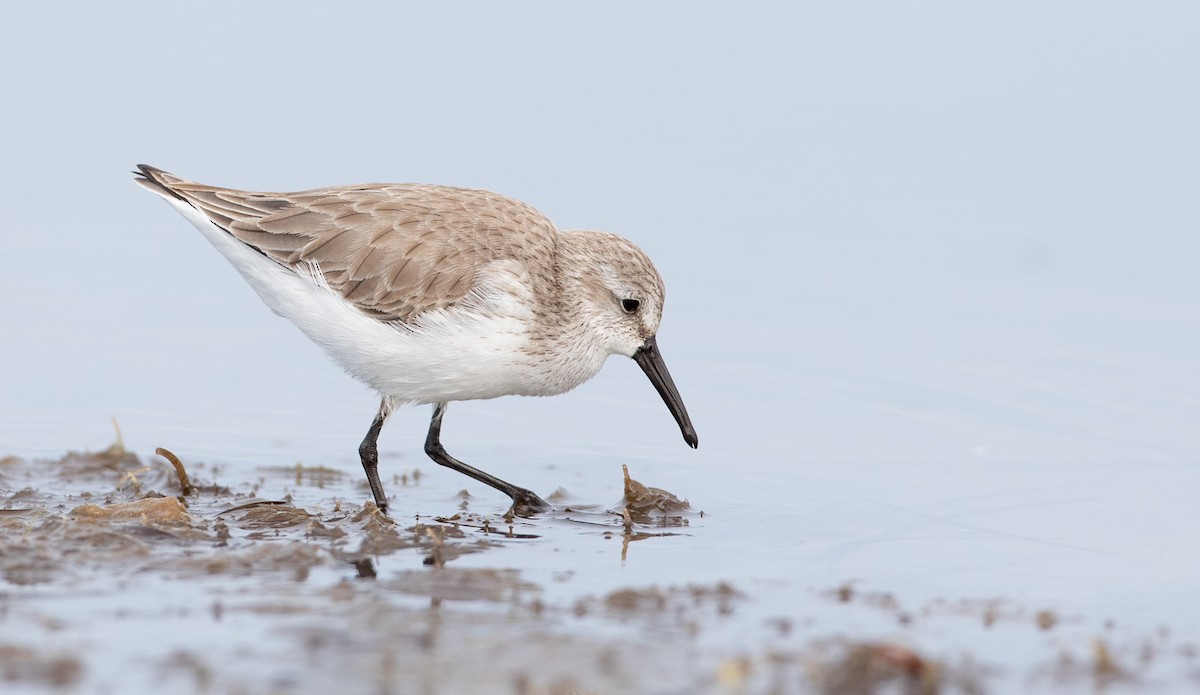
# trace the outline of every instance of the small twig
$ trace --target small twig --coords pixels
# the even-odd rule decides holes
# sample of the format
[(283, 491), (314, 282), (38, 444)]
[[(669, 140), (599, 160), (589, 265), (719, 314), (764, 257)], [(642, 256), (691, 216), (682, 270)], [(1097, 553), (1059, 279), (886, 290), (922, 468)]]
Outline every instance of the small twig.
[(433, 527), (426, 527), (425, 530), (427, 536), (431, 539), (433, 543), (430, 556), (426, 559), (426, 563), (432, 565), (437, 568), (443, 567), (445, 559), (443, 553), (443, 539), (441, 535), (435, 531)]
[(287, 500), (253, 500), (253, 501), (231, 507), (216, 513), (214, 516), (218, 516), (229, 513), (266, 505), (283, 505), (287, 504)]
[(122, 433), (115, 415), (110, 418), (115, 431), (116, 439), (114, 446), (122, 452), (125, 452)]
[(181, 484), (182, 496), (188, 496), (193, 494), (193, 489), (186, 471), (181, 461), (176, 455), (162, 447), (158, 447), (155, 453), (165, 458), (172, 464), (177, 474)]

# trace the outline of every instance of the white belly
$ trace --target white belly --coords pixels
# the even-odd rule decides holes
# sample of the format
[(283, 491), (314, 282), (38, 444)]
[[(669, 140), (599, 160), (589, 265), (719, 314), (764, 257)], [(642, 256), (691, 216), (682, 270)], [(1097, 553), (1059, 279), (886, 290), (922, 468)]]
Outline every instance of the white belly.
[(274, 312), (290, 320), (350, 374), (399, 405), (493, 398), (505, 395), (551, 395), (569, 390), (596, 374), (608, 355), (589, 350), (585, 354), (562, 356), (566, 361), (531, 358), (527, 349), (533, 299), (520, 267), (498, 266), (486, 274), (475, 295), (449, 309), (426, 312), (410, 325), (383, 323), (360, 312), (315, 276), (308, 278), (282, 266), (229, 235), (184, 201), (168, 199), (234, 266)]

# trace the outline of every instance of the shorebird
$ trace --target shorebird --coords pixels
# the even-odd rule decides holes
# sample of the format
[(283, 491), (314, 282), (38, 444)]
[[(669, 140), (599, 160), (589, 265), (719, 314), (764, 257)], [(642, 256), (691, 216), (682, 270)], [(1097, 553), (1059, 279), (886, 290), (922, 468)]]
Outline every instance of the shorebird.
[(275, 313), (290, 320), (350, 374), (379, 393), (382, 402), (358, 451), (376, 506), (386, 512), (389, 505), (378, 474), (377, 439), (386, 420), (400, 405), (434, 405), (424, 451), (437, 463), (471, 477), (508, 495), (518, 512), (534, 512), (550, 508), (539, 496), (451, 457), (439, 441), (448, 402), (513, 395), (548, 396), (565, 393), (596, 375), (611, 354), (630, 356), (641, 367), (667, 405), (689, 446), (698, 447), (698, 437), (655, 341), (664, 301), (664, 282), (647, 256), (629, 240), (601, 230), (558, 230), (544, 215), (522, 202), (487, 191), (421, 184), (373, 184), (340, 186), (287, 193), (243, 191), (195, 183), (147, 165), (138, 165), (137, 183), (168, 201), (220, 251)]

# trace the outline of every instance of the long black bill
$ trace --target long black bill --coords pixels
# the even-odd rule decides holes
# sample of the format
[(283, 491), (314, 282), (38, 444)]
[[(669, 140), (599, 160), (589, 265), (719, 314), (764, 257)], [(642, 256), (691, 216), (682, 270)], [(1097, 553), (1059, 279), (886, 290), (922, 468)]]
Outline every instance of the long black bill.
[(698, 438), (685, 407), (656, 344), (656, 339), (653, 335), (634, 353), (633, 358), (649, 378), (677, 421), (686, 442), (693, 448), (698, 447)]

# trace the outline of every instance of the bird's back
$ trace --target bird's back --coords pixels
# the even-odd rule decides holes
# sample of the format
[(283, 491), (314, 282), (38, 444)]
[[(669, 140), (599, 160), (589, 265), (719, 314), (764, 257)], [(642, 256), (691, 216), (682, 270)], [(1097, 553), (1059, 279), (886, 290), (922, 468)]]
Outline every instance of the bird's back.
[(243, 191), (195, 183), (142, 164), (143, 186), (186, 202), (230, 235), (276, 262), (302, 274), (318, 273), (327, 285), (357, 309), (377, 320), (409, 322), (427, 311), (449, 307), (464, 299), (476, 286), (484, 269), (498, 261), (514, 262), (526, 270), (535, 285), (552, 282), (558, 231), (546, 217), (525, 203), (487, 191), (421, 184), (371, 184), (331, 187), (288, 193)]

